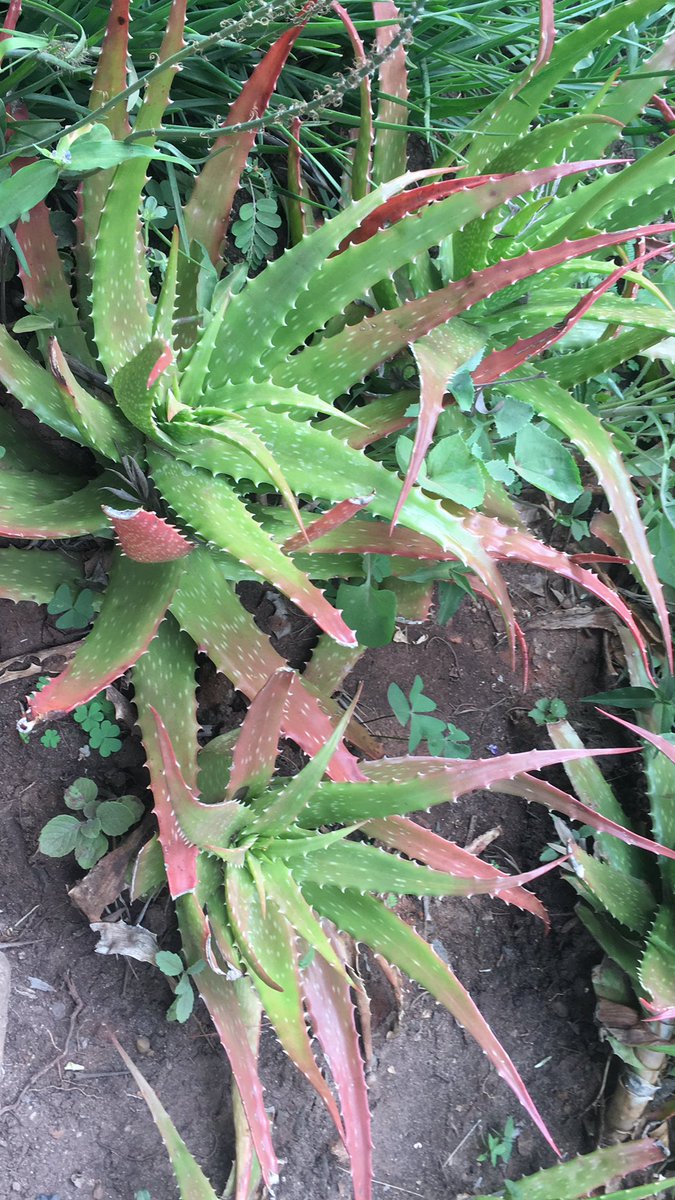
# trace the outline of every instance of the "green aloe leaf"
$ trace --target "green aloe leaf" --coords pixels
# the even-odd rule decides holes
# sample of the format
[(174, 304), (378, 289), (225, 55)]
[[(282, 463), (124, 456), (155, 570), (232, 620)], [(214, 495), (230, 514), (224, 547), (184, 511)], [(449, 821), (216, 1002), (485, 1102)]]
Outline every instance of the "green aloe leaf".
[(305, 895), (316, 911), (328, 916), (338, 927), (360, 941), (364, 941), (376, 952), (381, 954), (428, 990), (476, 1040), (500, 1075), (509, 1085), (545, 1138), (557, 1153), (557, 1148), (513, 1063), (494, 1035), (468, 994), (450, 969), (424, 940), (383, 904), (373, 898), (352, 893), (346, 895), (337, 888), (322, 887), (313, 884), (302, 887)]
[(675, 914), (670, 903), (661, 905), (648, 935), (646, 948), (639, 967), (639, 976), (642, 986), (649, 994), (658, 1010), (672, 1009), (675, 1005)]
[(599, 905), (629, 930), (639, 933), (646, 932), (653, 920), (656, 906), (655, 898), (647, 883), (629, 876), (606, 863), (589, 855), (576, 845), (571, 851), (573, 865), (578, 881), (578, 889), (584, 897), (592, 903)]
[(82, 567), (76, 558), (71, 558), (57, 551), (18, 549), (10, 547), (0, 550), (0, 597), (18, 602), (29, 601), (40, 604), (48, 604), (60, 586), (73, 588), (82, 576)]
[[(508, 1184), (509, 1200), (579, 1200), (614, 1180), (663, 1161), (663, 1151), (656, 1141), (644, 1140), (606, 1148), (541, 1171), (523, 1180)], [(612, 1194), (607, 1200), (648, 1200), (651, 1195), (664, 1189), (672, 1180)], [(475, 1200), (499, 1200), (496, 1196), (481, 1196)]]
[(110, 1035), (112, 1040), (148, 1107), (168, 1151), (182, 1200), (217, 1200), (217, 1195), (191, 1154), (156, 1094), (114, 1036)]

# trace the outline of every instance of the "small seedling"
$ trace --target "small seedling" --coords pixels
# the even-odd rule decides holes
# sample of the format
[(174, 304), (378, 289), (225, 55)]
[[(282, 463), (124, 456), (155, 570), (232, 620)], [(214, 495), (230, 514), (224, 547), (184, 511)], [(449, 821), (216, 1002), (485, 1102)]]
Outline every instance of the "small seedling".
[(39, 850), (48, 857), (64, 857), (72, 852), (80, 866), (86, 870), (92, 868), (109, 849), (109, 838), (121, 836), (140, 820), (144, 810), (142, 803), (133, 795), (125, 795), (113, 800), (99, 800), (97, 784), (89, 778), (83, 777), (75, 780), (65, 792), (64, 799), (66, 806), (80, 815), (61, 814), (51, 819), (42, 829), (39, 840)]
[(68, 584), (62, 584), (57, 589), (48, 605), (48, 612), (52, 615), (59, 614), (55, 623), (57, 628), (63, 630), (75, 630), (87, 628), (94, 616), (93, 592), (88, 587), (76, 593)]
[(203, 970), (206, 964), (202, 959), (186, 969), (182, 959), (178, 954), (167, 951), (158, 951), (155, 957), (155, 964), (165, 976), (176, 980), (174, 991), (174, 999), (167, 1012), (167, 1020), (185, 1024), (194, 1009), (194, 993), (191, 978)]
[(551, 722), (555, 722), (566, 718), (568, 714), (568, 710), (564, 701), (559, 698), (543, 698), (538, 700), (532, 710), (528, 711), (528, 715), (538, 726), (544, 726)]
[(478, 1162), (484, 1162), (488, 1160), (494, 1168), (501, 1162), (505, 1165), (509, 1163), (513, 1150), (515, 1140), (518, 1133), (518, 1129), (512, 1117), (508, 1116), (502, 1133), (488, 1132), (486, 1139), (486, 1151), (478, 1157)]
[(582, 519), (587, 513), (592, 501), (592, 496), (590, 492), (584, 491), (573, 503), (568, 512), (557, 511), (555, 517), (556, 524), (568, 528), (573, 541), (579, 542), (590, 535), (589, 525), (587, 520)]
[(74, 712), (74, 719), (88, 735), (89, 746), (105, 758), (121, 749), (120, 728), (111, 718), (115, 715), (114, 706), (101, 694), (89, 703), (77, 707)]
[(397, 720), (404, 727), (409, 725), (408, 751), (412, 754), (425, 739), (431, 755), (453, 758), (467, 758), (470, 754), (469, 736), (453, 724), (429, 715), (437, 709), (436, 702), (424, 694), (424, 684), (421, 676), (416, 676), (407, 697), (398, 684), (392, 683), (388, 690), (388, 701)]
[(40, 738), (40, 742), (45, 748), (56, 749), (60, 743), (61, 739), (60, 734), (54, 729), (48, 728)]

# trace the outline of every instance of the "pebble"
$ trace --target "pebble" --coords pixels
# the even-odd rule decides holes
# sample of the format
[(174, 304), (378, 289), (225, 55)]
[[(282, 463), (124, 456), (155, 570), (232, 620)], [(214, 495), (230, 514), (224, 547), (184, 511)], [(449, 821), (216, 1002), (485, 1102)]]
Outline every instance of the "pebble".
[(143, 1035), (136, 1038), (136, 1047), (139, 1053), (143, 1055), (148, 1055), (151, 1051), (151, 1044), (149, 1039)]

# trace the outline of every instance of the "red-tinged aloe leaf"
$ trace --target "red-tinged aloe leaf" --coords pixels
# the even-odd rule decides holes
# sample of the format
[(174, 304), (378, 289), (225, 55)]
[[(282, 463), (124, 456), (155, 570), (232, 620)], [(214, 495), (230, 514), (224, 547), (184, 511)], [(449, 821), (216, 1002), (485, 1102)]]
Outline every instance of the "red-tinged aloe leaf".
[(356, 644), (356, 638), (339, 613), (324, 596), (279, 548), (255, 520), (224, 477), (214, 477), (208, 472), (171, 458), (161, 451), (153, 448), (149, 452), (149, 462), (156, 485), (168, 503), (202, 539), (222, 548), (276, 586), (304, 612), (341, 644), (352, 646)]
[[(252, 996), (252, 988), (247, 978), (231, 982), (213, 971), (207, 966), (194, 977), (198, 988), (206, 1004), (219, 1037), (229, 1059), (266, 1184), (271, 1188), (278, 1180), (278, 1165), (272, 1144), (269, 1119), (265, 1109), (263, 1089), (257, 1069), (257, 1053), (251, 1042), (251, 1027), (256, 1011)], [(202, 915), (195, 896), (185, 896), (180, 899), (176, 906), (182, 941), (192, 962), (196, 962), (201, 956)]]
[[(377, 111), (375, 144), (373, 154), (373, 180), (378, 184), (403, 175), (407, 165), (407, 100), (409, 95), (405, 47), (401, 44), (382, 62), (379, 72), (380, 98)], [(400, 14), (396, 4), (389, 0), (376, 0), (373, 4), (373, 14), (376, 21), (390, 21), (391, 24), (379, 26), (376, 31), (376, 45), (378, 52), (386, 51), (399, 31)]]
[(8, 537), (54, 540), (79, 536), (100, 531), (103, 526), (100, 504), (102, 489), (105, 485), (106, 476), (99, 477), (70, 495), (45, 502), (22, 497), (20, 476), (16, 480), (17, 492), (16, 499), (9, 503), (8, 472), (2, 472), (1, 482), (3, 499), (0, 503), (0, 535)]
[(185, 225), (190, 241), (197, 241), (205, 248), (214, 266), (221, 262), (221, 249), (227, 230), (234, 196), (239, 184), (239, 179), (256, 137), (254, 130), (228, 134), (227, 126), (245, 123), (265, 113), (281, 72), (294, 45), (306, 22), (306, 18), (302, 18), (299, 24), (288, 30), (272, 45), (254, 71), (230, 109), (222, 132), (213, 145), (208, 159), (195, 183), (190, 199), (184, 210)]
[[(373, 137), (373, 118), (370, 74), (366, 71), (360, 86), (360, 118), (358, 135), (353, 158), (351, 174), (351, 200), (358, 200), (367, 194), (371, 186), (371, 168)], [(334, 0), (331, 6), (344, 25), (352, 47), (357, 68), (366, 67), (366, 55), (363, 43), (351, 17), (343, 5)], [(406, 165), (404, 160), (403, 171)]]
[(6, 40), (15, 29), (19, 18), (21, 14), (22, 4), (22, 0), (11, 0), (3, 22), (4, 27), (0, 33), (0, 42)]
[(48, 604), (59, 586), (66, 584), (72, 587), (83, 577), (83, 562), (76, 557), (69, 557), (58, 551), (44, 551), (36, 549), (18, 549), (9, 547), (0, 550), (0, 597), (17, 602), (28, 601), (40, 604)]
[[(266, 1012), (286, 1053), (305, 1076), (322, 1100), (334, 1121), (340, 1135), (345, 1136), (336, 1103), (315, 1061), (306, 1027), (299, 978), (298, 955), (294, 933), (289, 923), (274, 904), (269, 904), (264, 914), (256, 885), (246, 870), (227, 868), (226, 879), (228, 907), (238, 939), (243, 926), (247, 943), (242, 948), (254, 972), (254, 982)], [(232, 906), (231, 897), (236, 894), (236, 908)], [(272, 987), (266, 980), (273, 981)]]
[(536, 57), (529, 67), (521, 76), (518, 85), (511, 95), (511, 99), (515, 98), (518, 94), (542, 68), (549, 62), (554, 46), (556, 33), (555, 28), (554, 0), (540, 0), (539, 7), (540, 18), (539, 23), (539, 39)]
[(232, 799), (243, 788), (255, 796), (266, 788), (274, 773), (287, 701), (294, 674), (290, 668), (280, 668), (268, 681), (252, 701), (240, 730), (233, 754), (231, 772), (227, 790), (227, 799)]
[(311, 523), (304, 532), (295, 534), (284, 543), (284, 549), (290, 553), (301, 550), (306, 549), (309, 542), (323, 537), (339, 528), (370, 503), (372, 496), (366, 496), (361, 498), (347, 499), (338, 503)]
[(634, 724), (598, 707), (598, 711), (604, 716), (616, 722), (629, 730), (637, 736), (645, 739), (674, 763), (675, 763), (675, 744), (666, 737)]
[(626, 844), (669, 859), (675, 859), (675, 851), (660, 843), (635, 833), (631, 830), (603, 815), (593, 808), (565, 792), (544, 781), (525, 773), (489, 786), (488, 790), (494, 790), (518, 796), (526, 800), (541, 804), (553, 811), (561, 813), (574, 820), (590, 826), (602, 834), (606, 833)]
[[(636, 752), (631, 748), (620, 748), (534, 750), (487, 759), (445, 760), (427, 756), (420, 756), (381, 760), (362, 764), (363, 772), (370, 781), (387, 783), (435, 778), (445, 779), (447, 787), (446, 800), (452, 800), (470, 791), (494, 788), (526, 772), (541, 770), (585, 757), (601, 757)], [(331, 789), (339, 786), (331, 784)]]
[(64, 671), (42, 689), (29, 697), (29, 717), (38, 722), (53, 713), (70, 711), (77, 706), (86, 703), (115, 680), (147, 651), (174, 595), (180, 579), (181, 565), (172, 563), (141, 566), (118, 554), (113, 565), (101, 610), (88, 637), (79, 647), (72, 661)]
[[(172, 610), (180, 623), (225, 675), (251, 700), (275, 672), (286, 665), (240, 603), (232, 585), (225, 579), (211, 555), (199, 549), (188, 559), (180, 587), (172, 605)], [(305, 687), (298, 675), (293, 681), (286, 709), (284, 733), (295, 740), (307, 754), (314, 755), (329, 738), (333, 728), (329, 717), (314, 694)], [(328, 769), (335, 778), (363, 779), (357, 760), (341, 745), (334, 755)]]
[(115, 1047), (133, 1078), (135, 1083), (147, 1105), (161, 1135), (169, 1155), (180, 1194), (182, 1200), (217, 1200), (216, 1193), (192, 1156), (154, 1090), (126, 1053), (114, 1035), (109, 1034)]
[(83, 439), (70, 417), (58, 387), (51, 374), (31, 358), (17, 341), (0, 324), (0, 382), (19, 402), (22, 406), (37, 416), (39, 420), (63, 436), (79, 443)]
[[(93, 250), (92, 295), (92, 311), (100, 359), (110, 377), (139, 352), (152, 335), (152, 321), (148, 311), (151, 300), (149, 275), (145, 257), (145, 246), (139, 230), (138, 211), (149, 159), (139, 155), (122, 163), (115, 170), (100, 218), (99, 230)], [(150, 78), (136, 120), (137, 131), (152, 131), (136, 145), (152, 151), (167, 106), (172, 78), (178, 68), (177, 64)], [(186, 0), (173, 0), (158, 59), (160, 64), (172, 58), (183, 46)]]
[[(171, 884), (171, 855), (166, 852), (165, 840), (171, 839), (172, 849), (177, 842), (189, 843), (191, 849), (197, 847), (216, 854), (227, 849), (227, 842), (234, 828), (240, 825), (242, 817), (241, 806), (233, 800), (209, 805), (200, 802), (194, 791), (186, 782), (165, 725), (155, 708), (150, 705), (150, 713), (155, 725), (156, 740), (164, 782), (153, 786), (160, 836), (165, 856), (168, 877)], [(154, 748), (148, 752), (148, 760), (151, 765), (151, 776), (157, 775), (152, 768), (151, 758), (155, 758)], [(146, 741), (146, 722), (139, 719)], [(161, 801), (156, 798), (159, 792)]]
[(75, 377), (55, 336), (49, 340), (49, 367), (60, 391), (64, 406), (80, 434), (80, 440), (100, 455), (118, 463), (123, 455), (137, 453), (140, 447), (140, 438), (117, 408), (112, 408), (97, 397), (86, 391)]
[[(355, 1200), (370, 1200), (372, 1192), (372, 1146), (370, 1116), (364, 1066), (355, 1020), (355, 1012), (348, 981), (339, 978), (322, 957), (316, 955), (301, 974), (301, 988), (314, 1031), (328, 1063), (337, 1089), (344, 1127), (345, 1144), (350, 1158), (354, 1196)], [(339, 949), (338, 938), (333, 938), (333, 945)]]
[(193, 546), (176, 527), (155, 513), (141, 508), (120, 510), (104, 505), (101, 510), (114, 527), (122, 552), (128, 557), (138, 562), (145, 563), (168, 562), (184, 557), (192, 551)]
[(273, 373), (276, 382), (315, 392), (322, 398), (333, 398), (345, 391), (384, 361), (480, 301), (513, 284), (578, 257), (640, 237), (674, 232), (675, 224), (665, 223), (631, 230), (596, 235), (529, 252), (486, 268), (397, 308), (383, 311), (352, 326), (289, 359)]
[[(56, 236), (51, 227), (49, 210), (43, 200), (34, 206), (15, 226), (15, 235), (23, 256), (19, 261), (19, 274), (26, 304), (31, 312), (43, 315), (56, 326), (65, 349), (86, 364), (91, 364), (92, 360), (64, 272), (63, 261), (59, 253)], [(26, 120), (30, 114), (21, 105), (13, 110), (13, 115)], [(12, 172), (22, 169), (29, 160), (15, 159), (12, 164)]]
[(434, 435), (438, 418), (441, 412), (449, 380), (454, 376), (461, 366), (483, 348), (485, 341), (481, 333), (464, 328), (458, 329), (451, 323), (433, 330), (425, 337), (413, 344), (412, 350), (417, 364), (420, 382), (420, 410), (413, 448), (403, 487), (392, 518), (392, 528), (396, 525), (401, 510), (413, 486), (417, 481), (425, 457)]
[(644, 253), (631, 262), (625, 263), (584, 296), (563, 320), (530, 337), (521, 339), (512, 346), (489, 354), (472, 373), (474, 384), (480, 387), (494, 382), (533, 357), (542, 353), (568, 333), (590, 310), (595, 302), (628, 272), (638, 270), (650, 259), (673, 250), (671, 246), (660, 246), (648, 253)]
[(508, 383), (512, 395), (530, 404), (537, 412), (559, 428), (581, 451), (594, 470), (601, 484), (628, 550), (628, 554), (639, 574), (656, 610), (662, 631), (668, 664), (673, 670), (673, 652), (669, 616), (661, 582), (656, 571), (628, 471), (609, 433), (598, 418), (588, 408), (551, 380), (545, 378), (537, 380), (536, 385), (518, 380)]
[(624, 561), (630, 564), (630, 560), (626, 544), (621, 534), (617, 520), (611, 512), (597, 512), (593, 515), (590, 525), (591, 532), (613, 550), (618, 558), (614, 561)]
[(467, 527), (477, 533), (487, 550), (501, 559), (513, 558), (539, 566), (570, 579), (600, 600), (616, 614), (631, 632), (639, 649), (648, 675), (652, 678), (649, 662), (648, 651), (641, 632), (630, 609), (616, 592), (605, 584), (592, 572), (585, 569), (574, 562), (563, 552), (541, 543), (530, 534), (517, 530), (511, 530), (497, 522), (478, 514), (472, 514), (466, 521)]
[[(402, 817), (395, 816), (385, 819), (367, 821), (363, 827), (363, 832), (387, 846), (402, 852), (436, 870), (465, 875), (473, 874), (487, 879), (506, 878), (505, 874), (464, 849), (414, 822)], [(546, 910), (537, 897), (520, 887), (499, 891), (499, 898), (540, 918), (548, 927), (550, 923)]]
[[(90, 95), (90, 112), (95, 110), (123, 91), (127, 84), (127, 58), (129, 35), (129, 14), (130, 0), (112, 0), (105, 34)], [(114, 171), (110, 169), (93, 172), (84, 178), (78, 190), (79, 228), (77, 263), (80, 297), (86, 304), (89, 300), (91, 263), (102, 210)], [(102, 120), (115, 139), (122, 139), (131, 131), (124, 99), (103, 116)]]
[(508, 1084), (556, 1154), (560, 1154), (515, 1066), (462, 985), (450, 969), (421, 937), (383, 904), (375, 899), (352, 892), (347, 896), (338, 889), (313, 886), (303, 888), (312, 907), (330, 918), (337, 926), (368, 945), (424, 987), (449, 1010), (458, 1022), (478, 1043), (500, 1075)]
[[(604, 1188), (604, 1193), (614, 1180), (663, 1161), (665, 1154), (663, 1147), (657, 1142), (646, 1139), (635, 1142), (629, 1142), (601, 1149), (586, 1155), (575, 1157), (572, 1161), (542, 1170), (512, 1185), (515, 1200), (577, 1200), (596, 1192), (600, 1188)], [(652, 1191), (661, 1190), (661, 1183), (652, 1183), (646, 1188), (630, 1189), (626, 1192), (614, 1193), (606, 1200), (651, 1200)], [(475, 1200), (500, 1200), (495, 1196), (480, 1196)]]

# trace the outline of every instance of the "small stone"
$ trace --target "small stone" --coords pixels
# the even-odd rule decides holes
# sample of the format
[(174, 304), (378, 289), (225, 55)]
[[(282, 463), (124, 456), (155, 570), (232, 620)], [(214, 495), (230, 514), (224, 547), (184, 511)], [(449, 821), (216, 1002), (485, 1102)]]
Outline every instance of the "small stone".
[(22, 1186), (18, 1181), (14, 1181), (11, 1185), (12, 1192), (17, 1193), (21, 1192)]
[(97, 1182), (93, 1190), (92, 1195), (92, 1200), (104, 1200), (104, 1190), (103, 1186), (101, 1182)]
[(84, 1177), (80, 1172), (75, 1172), (70, 1178), (70, 1182), (75, 1188), (80, 1189), (84, 1186)]
[(562, 1018), (567, 1018), (569, 1015), (569, 1008), (563, 999), (554, 999), (551, 1004), (551, 1011), (556, 1015)]
[(149, 1039), (145, 1036), (140, 1036), (136, 1038), (136, 1047), (138, 1052), (143, 1055), (148, 1055), (151, 1051), (151, 1044)]

